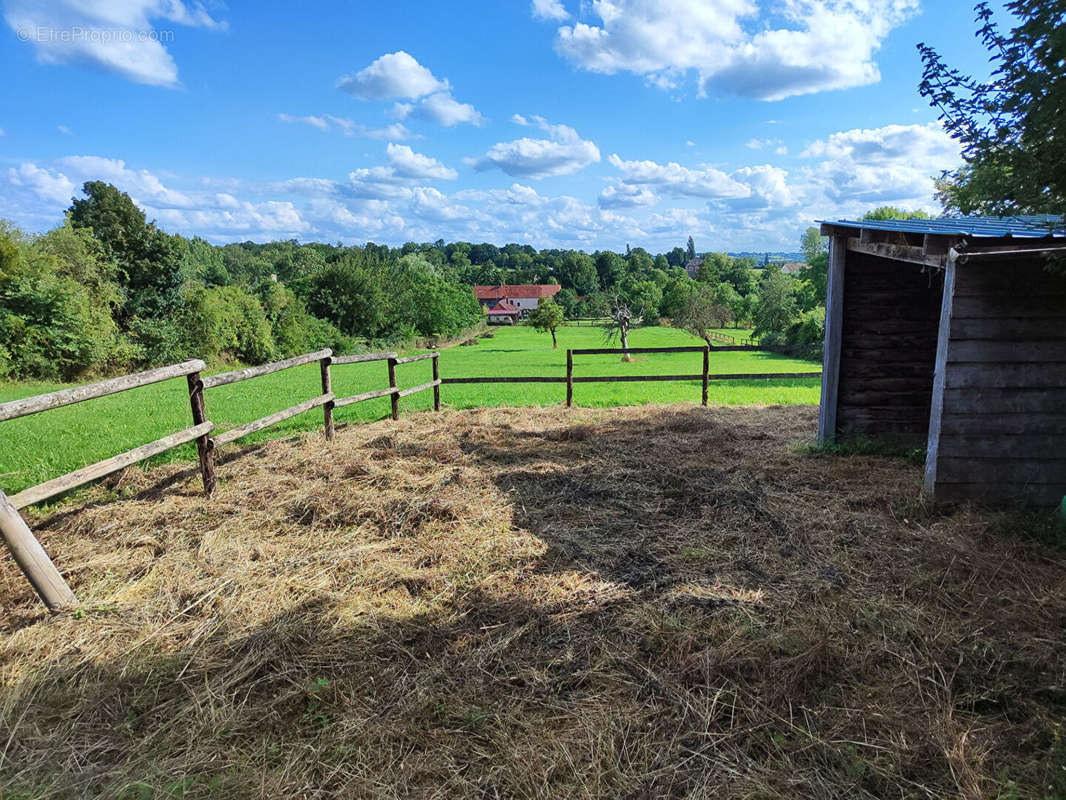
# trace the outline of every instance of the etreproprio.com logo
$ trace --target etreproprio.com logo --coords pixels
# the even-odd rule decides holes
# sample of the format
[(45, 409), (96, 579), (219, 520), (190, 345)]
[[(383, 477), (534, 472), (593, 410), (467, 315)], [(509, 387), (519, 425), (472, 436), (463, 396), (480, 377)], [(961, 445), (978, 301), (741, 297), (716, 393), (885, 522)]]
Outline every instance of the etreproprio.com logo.
[(50, 43), (94, 43), (98, 44), (152, 42), (171, 42), (174, 38), (174, 32), (169, 30), (136, 30), (125, 28), (90, 28), (76, 27), (62, 28), (39, 26), (21, 27), (17, 29), (17, 37), (21, 42)]

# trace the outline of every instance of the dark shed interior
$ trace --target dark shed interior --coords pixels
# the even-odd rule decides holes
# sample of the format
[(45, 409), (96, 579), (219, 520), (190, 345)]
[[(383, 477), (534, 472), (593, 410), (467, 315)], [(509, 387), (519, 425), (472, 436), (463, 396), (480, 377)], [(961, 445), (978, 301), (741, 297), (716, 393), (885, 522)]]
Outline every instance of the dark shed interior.
[(942, 500), (1021, 500), (1056, 505), (1066, 493), (1066, 278), (1048, 268), (1049, 258), (1066, 257), (1066, 232), (1061, 219), (1043, 218), (976, 218), (900, 221), (843, 221), (823, 223), (823, 233), (831, 237), (820, 435), (822, 441), (859, 436), (890, 437), (927, 444), (926, 490)]

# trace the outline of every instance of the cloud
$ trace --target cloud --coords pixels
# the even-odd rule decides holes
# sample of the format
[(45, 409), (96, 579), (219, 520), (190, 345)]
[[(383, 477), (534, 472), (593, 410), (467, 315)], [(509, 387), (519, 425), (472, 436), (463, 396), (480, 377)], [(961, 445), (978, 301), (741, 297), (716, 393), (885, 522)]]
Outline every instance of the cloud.
[(391, 144), (387, 146), (386, 154), (396, 175), (403, 178), (419, 180), (453, 180), (457, 178), (457, 172), (431, 157), (414, 152), (410, 146)]
[(70, 203), (75, 191), (74, 183), (61, 172), (53, 172), (39, 167), (32, 163), (23, 163), (17, 168), (9, 168), (8, 173), (8, 180), (13, 186), (25, 188), (29, 190), (40, 199), (65, 205)]
[(330, 128), (330, 123), (325, 117), (317, 116), (294, 116), (281, 112), (278, 116), (281, 121), (288, 123), (300, 123), (309, 125), (323, 131), (328, 131)]
[(212, 30), (224, 30), (227, 23), (215, 20), (200, 3), (191, 4), (177, 0), (108, 0), (104, 2), (86, 2), (78, 0), (3, 0), (3, 17), (20, 40), (33, 44), (39, 62), (50, 64), (80, 63), (115, 74), (137, 83), (172, 88), (179, 85), (177, 64), (163, 43), (172, 38), (172, 31), (159, 31), (152, 22), (157, 21)]
[(81, 182), (92, 180), (102, 180), (113, 184), (130, 195), (136, 202), (169, 207), (190, 207), (195, 203), (185, 194), (165, 186), (158, 177), (146, 169), (134, 170), (129, 169), (123, 160), (93, 156), (69, 156), (58, 160), (58, 164)]
[(561, 0), (532, 0), (531, 7), (533, 17), (539, 19), (560, 21), (568, 19), (570, 15), (563, 6)]
[(458, 176), (457, 172), (431, 157), (415, 152), (409, 146), (390, 143), (386, 149), (387, 165), (354, 170), (349, 175), (349, 182), (342, 190), (350, 196), (377, 199), (409, 199), (412, 195), (411, 187), (422, 181), (455, 180)]
[(818, 140), (807, 147), (801, 155), (810, 158), (847, 158), (857, 163), (874, 164), (903, 160), (910, 161), (955, 161), (958, 156), (958, 144), (943, 129), (939, 124), (934, 122), (923, 125), (890, 125), (875, 129), (856, 129), (834, 133), (824, 140)]
[(546, 177), (571, 174), (593, 163), (600, 161), (600, 152), (593, 142), (581, 139), (575, 129), (565, 125), (553, 125), (542, 117), (536, 116), (528, 118), (515, 114), (512, 119), (518, 125), (535, 126), (548, 133), (549, 139), (534, 139), (526, 137), (493, 145), (481, 159), (468, 159), (469, 164), (479, 171), (497, 168), (512, 176), (538, 179)]
[(710, 90), (767, 100), (874, 83), (881, 77), (873, 56), (889, 33), (918, 11), (918, 0), (886, 0), (877, 4), (864, 0), (784, 0), (770, 13), (762, 13), (754, 0), (593, 0), (591, 7), (600, 24), (578, 22), (558, 28), (555, 50), (580, 68), (606, 74), (629, 72), (643, 76), (649, 84), (667, 90), (676, 89), (688, 74), (695, 73), (701, 93)]
[[(660, 252), (683, 244), (690, 232), (705, 238), (715, 250), (795, 250), (799, 234), (817, 218), (857, 217), (869, 208), (885, 204), (934, 210), (932, 177), (959, 164), (958, 146), (934, 125), (890, 125), (879, 128), (829, 132), (810, 144), (785, 167), (772, 163), (690, 166), (609, 156), (612, 178), (588, 197), (541, 194), (526, 181), (504, 181), (496, 188), (446, 190), (459, 175), (438, 159), (390, 141), (381, 164), (335, 176), (296, 176), (283, 181), (258, 182), (225, 177), (162, 176), (119, 159), (82, 155), (0, 169), (0, 216), (36, 230), (56, 225), (82, 181), (100, 179), (114, 183), (168, 230), (218, 241), (265, 241), (298, 237), (304, 240), (401, 243), (405, 241), (453, 240), (530, 243), (538, 247), (624, 248), (626, 241)], [(566, 126), (555, 126), (540, 118), (522, 116), (513, 122), (545, 131), (545, 141), (570, 138)], [(773, 152), (764, 148), (760, 153), (773, 159)]]
[(637, 207), (655, 205), (659, 200), (658, 196), (645, 186), (622, 184), (607, 186), (601, 193), (598, 201), (600, 208)]
[(748, 197), (751, 189), (720, 170), (710, 167), (691, 169), (674, 162), (663, 164), (648, 160), (638, 161), (626, 161), (613, 153), (607, 160), (621, 172), (623, 185), (653, 187), (659, 191), (677, 197), (714, 198), (727, 198)]
[(371, 128), (356, 122), (350, 119), (327, 114), (320, 116), (295, 116), (284, 113), (279, 113), (278, 118), (284, 122), (294, 124), (305, 124), (325, 132), (339, 130), (346, 136), (373, 139), (399, 141), (421, 138), (410, 131), (401, 123), (394, 123), (383, 128)]
[(57, 131), (62, 134), (67, 136), (74, 135), (72, 131), (68, 126), (64, 125), (57, 125)]
[(448, 92), (440, 92), (426, 97), (416, 103), (397, 103), (394, 111), (402, 120), (412, 116), (438, 123), (445, 127), (452, 127), (459, 124), (468, 123), (479, 127), (485, 124), (485, 118), (473, 105), (458, 102)]
[(360, 99), (369, 100), (396, 99), (416, 99), (430, 94), (450, 90), (450, 83), (435, 77), (430, 70), (420, 64), (413, 56), (403, 50), (383, 55), (356, 74), (343, 76), (337, 81), (337, 87)]

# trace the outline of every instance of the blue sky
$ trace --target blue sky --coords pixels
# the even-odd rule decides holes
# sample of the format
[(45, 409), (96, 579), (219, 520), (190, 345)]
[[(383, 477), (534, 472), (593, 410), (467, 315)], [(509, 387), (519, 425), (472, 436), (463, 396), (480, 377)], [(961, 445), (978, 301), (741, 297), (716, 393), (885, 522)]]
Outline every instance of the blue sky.
[(693, 236), (700, 250), (794, 250), (801, 232), (814, 218), (848, 216), (887, 203), (935, 210), (931, 177), (958, 164), (958, 151), (916, 90), (921, 70), (915, 44), (925, 40), (960, 67), (980, 72), (986, 65), (974, 35), (972, 4), (950, 0), (530, 0), (475, 2), (189, 2), (185, 0), (1, 0), (0, 69), (6, 77), (0, 116), (0, 215), (31, 231), (54, 226), (83, 181), (102, 178), (127, 191), (165, 229), (218, 241), (286, 239), (392, 243), (443, 238), (567, 247), (666, 250)]

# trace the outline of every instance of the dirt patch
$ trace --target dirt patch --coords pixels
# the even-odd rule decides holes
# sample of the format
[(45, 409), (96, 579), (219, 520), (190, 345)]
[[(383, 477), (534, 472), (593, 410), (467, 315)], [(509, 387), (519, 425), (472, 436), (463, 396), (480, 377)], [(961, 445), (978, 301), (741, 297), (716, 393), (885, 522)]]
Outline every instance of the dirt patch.
[(1066, 789), (1063, 720), (1066, 706), (1066, 557), (1013, 535), (1004, 519), (967, 507), (936, 508), (920, 499), (920, 468), (900, 458), (805, 456), (817, 419), (813, 408), (706, 409), (676, 406), (604, 410), (510, 409), (424, 414), (341, 430), (330, 445), (316, 435), (259, 445), (219, 465), (220, 490), (210, 502), (199, 496), (189, 464), (132, 471), (31, 522), (80, 597), (80, 613), (48, 618), (6, 553), (0, 562), (0, 786), (5, 797), (591, 797), (618, 798), (1055, 797)]

